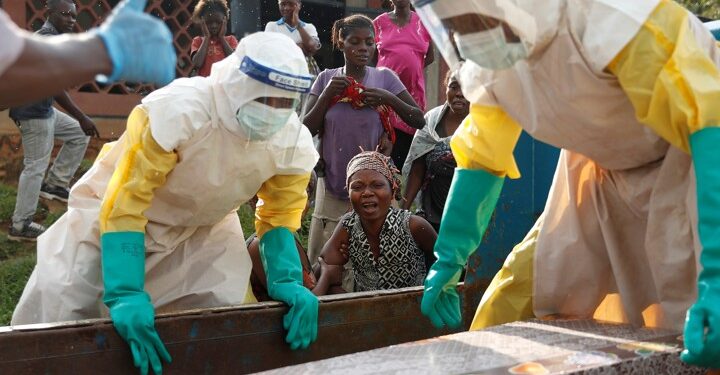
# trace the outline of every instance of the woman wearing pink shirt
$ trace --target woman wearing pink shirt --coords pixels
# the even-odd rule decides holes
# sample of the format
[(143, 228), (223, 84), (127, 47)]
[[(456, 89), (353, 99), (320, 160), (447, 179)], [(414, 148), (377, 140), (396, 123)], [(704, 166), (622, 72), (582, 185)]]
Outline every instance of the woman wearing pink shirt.
[[(422, 111), (424, 112), (426, 107), (425, 92), (425, 80), (423, 72), (423, 68), (434, 61), (434, 54), (432, 49), (431, 38), (416, 13), (410, 10), (410, 0), (391, 0), (395, 10), (382, 14), (373, 20), (377, 49), (377, 67), (387, 67), (396, 73)], [(393, 125), (397, 130), (397, 140), (392, 149), (392, 159), (396, 165), (402, 166), (406, 159), (415, 130), (396, 116), (392, 116)]]

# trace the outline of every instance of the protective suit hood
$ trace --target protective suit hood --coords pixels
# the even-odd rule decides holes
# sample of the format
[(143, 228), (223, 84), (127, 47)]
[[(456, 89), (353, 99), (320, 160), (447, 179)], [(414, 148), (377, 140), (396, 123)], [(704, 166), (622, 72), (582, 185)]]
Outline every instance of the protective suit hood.
[(562, 28), (569, 26), (585, 48), (595, 69), (601, 71), (609, 62), (629, 41), (659, 2), (659, 0), (628, 1), (623, 0), (496, 0), (416, 0), (412, 3), (442, 54), (451, 67), (456, 66), (458, 58), (448, 32), (448, 25), (444, 25), (441, 20), (469, 14), (480, 14), (505, 22), (518, 37), (527, 50), (529, 60), (549, 44)]
[[(148, 95), (142, 102), (148, 112), (153, 133), (164, 148), (171, 148), (176, 142), (163, 143), (161, 139), (179, 137), (161, 134), (170, 131), (168, 127), (160, 128), (152, 124), (172, 122), (184, 125), (172, 131), (190, 132), (210, 122), (215, 126), (221, 126), (237, 136), (248, 138), (248, 134), (239, 123), (236, 117), (238, 110), (249, 102), (262, 97), (286, 98), (298, 101), (301, 93), (309, 91), (311, 82), (303, 52), (289, 37), (279, 33), (258, 32), (243, 38), (234, 52), (223, 60), (212, 65), (210, 76), (175, 80), (169, 85)], [(288, 122), (300, 122), (296, 114), (289, 116)]]
[[(305, 58), (300, 48), (288, 37), (279, 33), (259, 32), (250, 35), (242, 39), (234, 53), (223, 60), (214, 64), (209, 77), (216, 102), (217, 112), (222, 124), (228, 127), (229, 131), (238, 132), (233, 127), (237, 122), (235, 115), (240, 108), (252, 100), (262, 97), (273, 97), (299, 100), (301, 93), (309, 91), (312, 79), (309, 75)], [(283, 78), (275, 79), (273, 78), (283, 74), (290, 78), (294, 77), (298, 79), (285, 88), (279, 88), (283, 83)], [(272, 71), (265, 76), (252, 74), (263, 68)], [(263, 83), (258, 79), (267, 79)]]
[[(415, 0), (414, 4), (426, 27), (430, 32), (437, 45), (449, 47), (449, 43), (438, 43), (438, 38), (448, 38), (447, 34), (443, 30), (442, 19), (475, 13), (494, 18), (508, 24), (510, 28), (520, 39), (527, 49), (529, 55), (540, 49), (550, 41), (557, 32), (562, 10), (565, 6), (565, 0), (465, 0), (461, 2), (454, 0)], [(444, 57), (448, 59), (445, 52), (440, 47)]]

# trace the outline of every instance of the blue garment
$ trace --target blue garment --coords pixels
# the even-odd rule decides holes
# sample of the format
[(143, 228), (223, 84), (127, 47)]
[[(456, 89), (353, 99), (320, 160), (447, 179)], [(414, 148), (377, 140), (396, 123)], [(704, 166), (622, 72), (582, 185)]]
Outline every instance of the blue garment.
[[(47, 119), (51, 117), (53, 113), (53, 109), (52, 107), (54, 100), (52, 96), (39, 101), (21, 106), (11, 108), (9, 112), (9, 117), (15, 121), (39, 119)], [(36, 33), (39, 35), (59, 35), (60, 33), (48, 19)]]
[[(297, 31), (296, 30), (296, 28), (291, 26), (285, 22), (285, 19), (281, 17), (276, 23), (278, 25), (285, 25), (287, 29), (291, 32)], [(299, 26), (304, 27), (305, 27), (306, 23), (304, 21), (300, 20), (299, 22)]]

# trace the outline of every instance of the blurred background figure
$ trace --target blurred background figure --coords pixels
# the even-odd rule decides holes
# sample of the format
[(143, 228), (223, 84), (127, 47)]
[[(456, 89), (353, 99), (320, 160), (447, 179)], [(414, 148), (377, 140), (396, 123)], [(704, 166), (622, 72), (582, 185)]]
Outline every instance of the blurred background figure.
[[(314, 79), (320, 72), (320, 70), (314, 56), (322, 46), (316, 29), (313, 24), (302, 21), (299, 16), (302, 5), (301, 0), (278, 0), (278, 6), (281, 16), (280, 20), (268, 22), (265, 27), (265, 32), (279, 32), (289, 37), (302, 49), (306, 59), (309, 73)], [(303, 95), (298, 110), (298, 114), (302, 115), (307, 99), (307, 95)]]
[(190, 76), (197, 75), (205, 77), (209, 76), (212, 64), (223, 59), (232, 53), (237, 46), (238, 42), (236, 38), (232, 35), (226, 35), (229, 10), (226, 0), (200, 0), (194, 8), (193, 17), (194, 22), (201, 28), (202, 36), (198, 36), (192, 39), (191, 52), (193, 67)]
[[(424, 68), (434, 61), (434, 53), (432, 47), (431, 38), (416, 13), (410, 10), (410, 0), (391, 0), (393, 10), (376, 17), (373, 21), (377, 51), (376, 57), (377, 67), (388, 67), (396, 73), (423, 113), (426, 107), (425, 82)], [(397, 139), (393, 147), (392, 156), (394, 162), (399, 168), (404, 165), (416, 129), (409, 125), (396, 115), (391, 115), (391, 121), (394, 128), (398, 130)]]
[[(83, 159), (89, 140), (89, 136), (100, 137), (92, 120), (77, 107), (65, 90), (54, 97), (49, 97), (37, 102), (9, 109), (9, 116), (17, 124), (22, 137), (24, 166), (19, 178), (17, 199), (11, 225), (8, 230), (8, 239), (15, 241), (33, 241), (46, 230), (42, 225), (33, 221), (35, 215), (39, 197), (67, 202), (69, 194), (68, 190), (70, 181)], [(58, 35), (73, 32), (76, 24), (77, 10), (72, 0), (47, 0), (47, 20), (36, 34), (44, 36)], [(44, 179), (54, 145), (54, 138), (62, 141), (63, 145)], [(55, 100), (70, 116), (52, 107)]]
[(442, 214), (455, 170), (457, 165), (450, 146), (451, 137), (469, 113), (470, 102), (464, 98), (455, 70), (447, 72), (446, 79), (446, 101), (443, 105), (433, 108), (425, 114), (426, 126), (415, 133), (409, 153), (402, 170), (403, 176), (407, 179), (404, 199), (402, 203), (402, 208), (409, 209), (420, 191), (419, 205), (417, 213), (428, 221), (436, 231), (439, 231)]

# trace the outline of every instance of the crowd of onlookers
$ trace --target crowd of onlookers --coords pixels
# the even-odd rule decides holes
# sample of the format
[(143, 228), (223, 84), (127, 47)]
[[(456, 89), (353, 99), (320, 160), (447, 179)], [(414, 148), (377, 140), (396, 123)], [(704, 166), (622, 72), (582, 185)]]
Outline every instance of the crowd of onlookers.
[[(335, 21), (329, 43), (344, 56), (344, 65), (321, 70), (313, 57), (322, 45), (315, 26), (300, 19), (301, 0), (278, 0), (280, 18), (267, 24), (264, 31), (281, 33), (291, 38), (305, 54), (309, 72), (315, 78), (310, 93), (303, 96), (297, 111), (300, 119), (315, 137), (320, 158), (308, 188), (309, 201), (313, 203), (307, 250), (296, 240), (304, 272), (304, 284), (316, 294), (395, 288), (420, 285), (434, 259), (432, 251), (455, 166), (449, 140), (470, 110), (453, 71), (445, 78), (447, 101), (439, 107), (426, 109), (424, 68), (434, 61), (433, 47), (428, 33), (411, 7), (409, 0), (391, 0), (391, 10), (373, 19), (357, 14)], [(12, 240), (34, 240), (46, 229), (33, 221), (38, 197), (67, 201), (70, 177), (78, 168), (90, 136), (98, 136), (96, 126), (72, 101), (65, 92), (52, 98), (11, 109), (10, 116), (18, 125), (23, 138), (25, 166), (20, 178), (17, 204), (8, 236)], [(192, 17), (201, 32), (191, 43), (192, 76), (209, 76), (212, 64), (230, 55), (238, 45), (238, 40), (228, 33), (229, 8), (226, 0), (198, 0)], [(48, 0), (48, 17), (39, 34), (59, 34), (73, 30), (78, 14), (71, 0)], [(259, 299), (268, 298), (257, 238), (253, 235), (246, 240), (253, 263), (252, 290)], [(50, 161), (53, 139), (63, 140), (64, 144), (46, 177), (45, 172)], [(53, 109), (54, 101), (64, 108), (71, 116)]]

